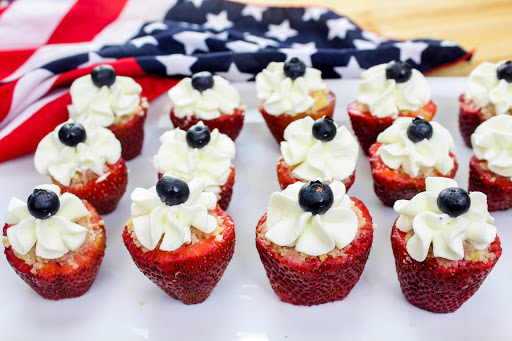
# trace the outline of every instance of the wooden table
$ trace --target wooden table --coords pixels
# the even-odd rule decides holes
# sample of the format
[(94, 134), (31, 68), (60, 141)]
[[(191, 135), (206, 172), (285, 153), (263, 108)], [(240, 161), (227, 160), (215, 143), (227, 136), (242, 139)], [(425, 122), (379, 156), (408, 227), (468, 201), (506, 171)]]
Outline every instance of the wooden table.
[(310, 5), (323, 6), (350, 17), (353, 21), (364, 29), (370, 30), (392, 38), (400, 39), (421, 38), (446, 39), (455, 41), (468, 50), (476, 50), (471, 61), (461, 63), (435, 71), (429, 74), (433, 76), (466, 76), (474, 68), (483, 61), (495, 62), (507, 59), (512, 59), (512, 0), (358, 0), (318, 0), (313, 3), (308, 0), (237, 0), (242, 2), (276, 6), (306, 6)]

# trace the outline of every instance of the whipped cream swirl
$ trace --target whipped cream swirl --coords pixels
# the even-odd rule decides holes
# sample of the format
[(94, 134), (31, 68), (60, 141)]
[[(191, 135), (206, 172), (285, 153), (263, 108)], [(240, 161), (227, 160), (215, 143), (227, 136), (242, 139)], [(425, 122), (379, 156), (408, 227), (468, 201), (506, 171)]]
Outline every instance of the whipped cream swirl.
[(436, 122), (430, 122), (434, 133), (430, 139), (424, 139), (416, 143), (412, 142), (408, 137), (407, 130), (413, 119), (409, 117), (400, 117), (389, 127), (378, 136), (377, 141), (383, 143), (379, 149), (380, 156), (384, 164), (390, 168), (396, 170), (401, 169), (410, 176), (416, 178), (423, 167), (429, 168), (433, 167), (441, 174), (446, 175), (454, 168), (454, 162), (450, 154), (450, 150), (454, 149), (454, 142), (452, 137), (448, 130)]
[(93, 84), (92, 79), (90, 75), (86, 75), (75, 80), (71, 85), (70, 92), (72, 100), (72, 104), (67, 107), (71, 118), (77, 122), (85, 124), (92, 124), (107, 127), (113, 124), (116, 120), (116, 118), (132, 114), (140, 110), (141, 92), (143, 88), (130, 77), (116, 76), (116, 80), (110, 87), (104, 86), (99, 88)]
[(103, 175), (105, 164), (114, 164), (121, 158), (121, 147), (120, 143), (112, 132), (105, 128), (97, 126), (85, 126), (87, 137), (85, 141), (80, 143), (73, 147), (67, 146), (60, 141), (58, 134), (60, 129), (66, 122), (56, 127), (55, 130), (42, 139), (37, 148), (34, 158), (34, 163), (38, 172), (45, 175), (49, 175), (65, 186), (69, 186), (71, 180), (76, 173), (83, 173), (89, 170), (98, 175)]
[(412, 69), (412, 75), (410, 79), (403, 83), (398, 83), (393, 79), (386, 79), (386, 68), (389, 64), (381, 64), (368, 69), (361, 74), (362, 79), (358, 88), (358, 101), (367, 105), (374, 116), (379, 117), (397, 117), (401, 110), (415, 111), (423, 107), (430, 101), (431, 97), (430, 87), (425, 77), (417, 69)]
[(512, 109), (512, 84), (503, 79), (499, 80), (497, 77), (497, 69), (500, 64), (504, 63), (504, 61), (497, 63), (483, 62), (472, 71), (469, 76), (469, 82), (468, 89), (465, 95), (466, 100), (471, 100), (481, 108), (491, 104), (494, 106), (495, 112), (498, 115), (504, 114)]
[(137, 188), (132, 192), (131, 197), (132, 203), (131, 207), (132, 221), (135, 234), (139, 242), (146, 248), (153, 251), (160, 244), (159, 249), (163, 251), (173, 251), (185, 244), (191, 243), (191, 226), (205, 233), (212, 233), (217, 227), (217, 222), (216, 218), (208, 213), (209, 210), (213, 210), (217, 204), (215, 194), (208, 192), (203, 192), (204, 188), (204, 182), (201, 178), (196, 178), (188, 184), (190, 192), (189, 198), (185, 203), (177, 205), (169, 206), (162, 202), (156, 191), (155, 185), (149, 189)]
[(70, 251), (75, 251), (84, 243), (88, 229), (75, 223), (90, 213), (81, 200), (76, 196), (70, 193), (65, 193), (61, 195), (60, 188), (55, 185), (46, 184), (35, 187), (37, 189), (51, 190), (59, 196), (60, 204), (60, 210), (54, 215), (45, 219), (40, 219), (36, 218), (29, 213), (26, 202), (16, 198), (12, 198), (5, 213), (5, 223), (11, 225), (7, 230), (7, 238), (12, 248), (21, 255), (26, 255), (35, 246), (35, 254), (39, 257), (46, 259), (56, 259), (61, 257)]
[(315, 105), (316, 99), (310, 96), (310, 91), (326, 90), (327, 88), (321, 77), (321, 71), (313, 68), (306, 67), (305, 74), (293, 80), (284, 74), (284, 62), (272, 62), (256, 76), (256, 87), (258, 98), (263, 101), (263, 107), (269, 114), (274, 115), (288, 114), (293, 116), (305, 112)]
[(227, 80), (220, 76), (213, 76), (214, 83), (213, 87), (202, 92), (193, 88), (191, 78), (185, 78), (167, 92), (174, 109), (175, 117), (182, 118), (189, 116), (195, 116), (203, 120), (211, 120), (219, 117), (223, 114), (232, 114), (237, 107), (240, 107), (240, 97), (237, 91)]
[(442, 189), (459, 186), (454, 179), (438, 177), (428, 177), (426, 181), (426, 191), (418, 194), (410, 200), (399, 200), (395, 202), (394, 209), (400, 216), (396, 223), (396, 227), (403, 232), (408, 232), (412, 229), (414, 233), (407, 243), (407, 250), (412, 259), (421, 262), (425, 260), (431, 245), (434, 257), (440, 257), (450, 260), (462, 260), (464, 256), (464, 242), (469, 242), (476, 250), (484, 250), (496, 239), (496, 227), (492, 225), (494, 221), (487, 209), (487, 196), (480, 192), (470, 192), (471, 205), (469, 211), (464, 214), (453, 218), (439, 210), (437, 203), (437, 198)]
[(287, 187), (284, 191), (272, 193), (267, 215), (267, 224), (268, 230), (265, 235), (268, 240), (280, 246), (294, 247), (296, 251), (315, 256), (326, 254), (335, 248), (342, 249), (353, 241), (358, 231), (358, 219), (352, 208), (352, 200), (346, 195), (344, 183), (334, 180), (330, 186), (334, 195), (334, 201), (332, 206), (326, 213), (314, 215), (302, 209), (298, 202), (298, 194), (304, 184), (300, 182), (295, 183)]
[(337, 129), (337, 133), (333, 140), (325, 142), (315, 138), (312, 133), (312, 128), (315, 121), (311, 117), (307, 117), (294, 121), (284, 130), (284, 137), (285, 141), (281, 142), (281, 152), (286, 163), (291, 166), (296, 166), (292, 172), (295, 176), (308, 181), (320, 179), (324, 182), (331, 182), (335, 180), (341, 181), (347, 178), (354, 172), (357, 161), (359, 149), (358, 143), (348, 130), (343, 126), (339, 127), (334, 123)]
[[(235, 144), (228, 136), (219, 132), (217, 128), (211, 131), (209, 143), (204, 147), (200, 149), (190, 147), (186, 141), (186, 131), (177, 128), (173, 130), (165, 132), (159, 139), (162, 144), (154, 158), (154, 165), (157, 169), (159, 173), (169, 173), (173, 176), (181, 179), (188, 183), (194, 178), (198, 177), (204, 180), (206, 191), (216, 193), (220, 193), (220, 187), (226, 183), (231, 172), (232, 160), (235, 155)], [(197, 125), (205, 126), (201, 120)]]

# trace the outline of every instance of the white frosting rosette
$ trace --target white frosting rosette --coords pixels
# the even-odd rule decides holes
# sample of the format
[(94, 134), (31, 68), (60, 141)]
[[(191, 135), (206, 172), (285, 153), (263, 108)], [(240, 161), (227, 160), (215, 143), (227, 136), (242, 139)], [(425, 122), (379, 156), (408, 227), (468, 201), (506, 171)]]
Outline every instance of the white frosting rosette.
[(386, 79), (386, 68), (389, 64), (381, 64), (368, 69), (361, 74), (362, 79), (359, 85), (357, 100), (361, 103), (368, 105), (372, 115), (380, 118), (385, 117), (397, 117), (400, 111), (404, 110), (415, 111), (426, 105), (431, 99), (431, 93), (429, 84), (423, 74), (416, 69), (412, 69), (412, 77), (407, 81), (402, 83), (398, 83), (393, 79)]
[[(216, 218), (208, 213), (209, 210), (213, 210), (217, 204), (215, 194), (208, 192), (203, 192), (204, 188), (204, 182), (201, 178), (196, 178), (188, 184), (190, 193), (188, 200), (182, 204), (170, 206), (166, 205), (157, 194), (155, 185), (149, 189), (137, 188), (132, 192), (131, 197), (132, 203), (131, 208), (132, 220), (134, 232), (139, 242), (146, 248), (153, 251), (161, 240), (159, 249), (163, 251), (173, 251), (185, 244), (191, 243), (191, 226), (205, 233), (212, 233), (217, 227), (217, 222)], [(163, 176), (170, 176), (168, 173)]]
[(214, 74), (213, 78), (214, 82), (214, 86), (201, 92), (193, 88), (191, 78), (184, 78), (176, 85), (168, 91), (168, 95), (171, 101), (174, 111), (175, 117), (182, 118), (189, 116), (195, 116), (202, 120), (210, 120), (218, 118), (223, 114), (233, 114), (234, 110), (240, 106), (240, 97), (237, 91), (227, 80), (220, 76)]
[(452, 179), (439, 177), (428, 177), (426, 181), (426, 191), (418, 194), (410, 200), (399, 200), (394, 203), (394, 210), (401, 215), (396, 222), (396, 227), (403, 232), (413, 231), (414, 233), (408, 241), (406, 248), (412, 259), (421, 262), (425, 260), (431, 245), (434, 257), (440, 257), (450, 260), (460, 260), (464, 258), (464, 242), (471, 244), (476, 250), (484, 250), (496, 239), (496, 227), (492, 225), (494, 221), (487, 209), (487, 196), (480, 192), (470, 192), (471, 205), (468, 212), (453, 218), (440, 210), (437, 204), (437, 198), (440, 192), (444, 189), (458, 186), (457, 182)]
[(497, 63), (483, 62), (470, 73), (469, 78), (468, 90), (465, 94), (465, 98), (472, 101), (481, 108), (491, 104), (494, 106), (495, 112), (498, 115), (504, 114), (512, 109), (512, 84), (503, 79), (499, 80), (497, 77), (497, 69), (499, 65), (504, 63), (504, 61)]
[(107, 127), (113, 124), (117, 117), (121, 117), (132, 114), (140, 110), (141, 92), (143, 88), (130, 77), (116, 76), (115, 82), (109, 87), (105, 85), (100, 88), (93, 84), (91, 75), (85, 75), (75, 80), (71, 85), (70, 92), (72, 100), (72, 104), (67, 107), (71, 118), (77, 122), (85, 124), (92, 124)]
[(39, 257), (46, 259), (56, 259), (61, 257), (70, 251), (75, 251), (84, 243), (88, 229), (75, 223), (90, 213), (81, 200), (76, 196), (70, 193), (61, 194), (60, 188), (55, 185), (46, 184), (35, 187), (37, 189), (43, 189), (53, 191), (59, 196), (60, 204), (60, 210), (54, 215), (44, 219), (36, 218), (29, 213), (26, 202), (16, 198), (12, 198), (5, 213), (5, 222), (12, 226), (7, 229), (7, 238), (12, 248), (21, 255), (25, 255), (35, 246), (35, 254)]
[(37, 148), (34, 158), (34, 163), (38, 172), (45, 175), (49, 175), (65, 186), (69, 186), (71, 180), (76, 173), (82, 173), (90, 170), (98, 175), (103, 175), (105, 164), (114, 164), (121, 158), (121, 147), (120, 143), (112, 132), (105, 128), (97, 126), (85, 126), (87, 136), (85, 141), (80, 143), (73, 147), (63, 144), (60, 140), (58, 134), (61, 127), (65, 124), (74, 121), (70, 120), (58, 126), (55, 130), (42, 139)]
[[(219, 132), (217, 128), (211, 131), (209, 144), (200, 149), (191, 147), (187, 144), (186, 137), (186, 131), (177, 128), (166, 132), (159, 138), (162, 144), (154, 158), (154, 165), (157, 169), (159, 173), (168, 173), (183, 180), (188, 183), (193, 179), (198, 177), (204, 180), (206, 191), (216, 193), (220, 193), (220, 187), (226, 183), (231, 172), (232, 160), (235, 155), (235, 144), (228, 136)], [(202, 121), (196, 125), (204, 126)]]
[(316, 100), (309, 95), (310, 91), (325, 90), (328, 88), (321, 78), (321, 71), (313, 68), (306, 67), (305, 74), (293, 80), (284, 74), (284, 62), (272, 62), (256, 76), (256, 87), (258, 98), (262, 100), (265, 111), (272, 115), (280, 115), (284, 113), (293, 116), (305, 112), (315, 104)]
[(410, 140), (407, 134), (407, 130), (409, 126), (414, 119), (409, 117), (400, 117), (394, 121), (392, 125), (378, 135), (377, 141), (383, 144), (379, 149), (380, 157), (385, 165), (394, 170), (402, 169), (406, 173), (413, 178), (417, 177), (422, 168), (434, 168), (443, 175), (447, 175), (454, 167), (454, 162), (450, 154), (450, 150), (454, 149), (454, 141), (449, 131), (437, 122), (429, 122), (433, 130), (433, 136), (429, 139), (424, 139), (416, 143)]
[(508, 115), (500, 115), (492, 117), (481, 124), (477, 127), (471, 138), (473, 149), (475, 154), (478, 159), (487, 161), (488, 168), (493, 172), (504, 177), (509, 177), (512, 181), (512, 116)]
[(308, 181), (320, 179), (324, 182), (331, 182), (335, 180), (341, 181), (349, 177), (355, 171), (359, 149), (358, 143), (345, 126), (340, 127), (335, 123), (337, 130), (336, 136), (330, 141), (324, 142), (315, 138), (312, 133), (312, 128), (315, 121), (310, 116), (304, 118), (293, 122), (284, 130), (284, 137), (285, 141), (281, 142), (281, 151), (284, 161), (290, 166), (296, 166), (292, 172), (295, 176)]
[(346, 195), (344, 183), (334, 180), (330, 187), (334, 195), (333, 205), (326, 213), (314, 215), (310, 212), (302, 210), (298, 202), (298, 194), (304, 183), (298, 182), (291, 185), (281, 192), (274, 192), (271, 197), (267, 215), (267, 226), (268, 230), (265, 235), (268, 240), (280, 246), (294, 247), (296, 251), (315, 256), (326, 254), (335, 248), (342, 249), (353, 241), (358, 231), (358, 219), (352, 208), (352, 200)]

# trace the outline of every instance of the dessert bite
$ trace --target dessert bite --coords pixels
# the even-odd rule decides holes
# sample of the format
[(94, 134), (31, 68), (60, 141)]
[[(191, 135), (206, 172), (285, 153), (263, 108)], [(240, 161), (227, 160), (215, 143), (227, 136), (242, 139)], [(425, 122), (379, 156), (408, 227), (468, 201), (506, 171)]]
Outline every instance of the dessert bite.
[(148, 105), (147, 99), (141, 96), (142, 87), (129, 77), (118, 76), (111, 65), (101, 65), (94, 68), (89, 75), (78, 78), (72, 84), (70, 90), (72, 102), (68, 107), (70, 118), (79, 123), (86, 125), (95, 125), (105, 127), (111, 130), (122, 145), (122, 158), (127, 161), (133, 159), (141, 153), (144, 137), (144, 126)]
[(436, 111), (436, 105), (432, 102), (430, 87), (425, 77), (417, 70), (412, 68), (408, 63), (400, 61), (392, 61), (385, 64), (381, 64), (370, 68), (361, 74), (362, 79), (359, 85), (357, 100), (348, 106), (348, 112), (354, 132), (360, 143), (362, 149), (368, 156), (370, 147), (376, 140), (378, 135), (388, 127), (399, 117), (415, 117), (420, 116), (430, 122)]
[(375, 193), (384, 204), (392, 207), (396, 200), (403, 199), (410, 199), (415, 195), (425, 190), (425, 178), (432, 176), (453, 178), (458, 168), (458, 164), (452, 151), (454, 147), (454, 141), (449, 131), (437, 122), (430, 122), (420, 117), (413, 118), (409, 117), (400, 117), (395, 120), (393, 124), (378, 135), (377, 141), (370, 147), (369, 152)]
[(391, 241), (398, 278), (403, 294), (410, 303), (422, 309), (437, 313), (445, 313), (454, 312), (476, 292), (495, 265), (501, 255), (502, 251), (493, 218), (488, 214), (486, 196), (480, 192), (467, 192), (458, 186), (453, 179), (434, 177), (426, 178), (426, 191), (419, 194), (410, 200), (398, 200), (393, 207), (400, 215), (394, 223), (391, 234)]
[(194, 74), (191, 78), (185, 78), (167, 92), (171, 101), (172, 107), (170, 114), (171, 120), (175, 128), (179, 128), (186, 131), (187, 130), (201, 121), (212, 131), (217, 128), (221, 133), (228, 135), (234, 141), (238, 136), (243, 126), (245, 110), (245, 106), (241, 105), (239, 93), (225, 78), (217, 75), (212, 75), (208, 70)]
[(103, 221), (94, 208), (90, 204), (70, 193), (61, 194), (59, 186), (47, 184), (36, 187), (26, 202), (16, 198), (12, 198), (5, 214), (5, 225), (3, 229), (5, 253), (8, 262), (18, 275), (35, 291), (44, 298), (54, 300), (76, 297), (80, 296), (87, 292), (94, 281), (104, 256), (106, 245), (106, 235)]
[(203, 179), (197, 178), (188, 183), (166, 174), (158, 180), (157, 184), (149, 189), (137, 188), (131, 194), (132, 203), (131, 210), (132, 216), (126, 225), (123, 234), (123, 240), (133, 260), (141, 272), (170, 296), (187, 304), (197, 304), (206, 300), (222, 276), (233, 255), (235, 243), (235, 230), (232, 218), (218, 206), (215, 195), (210, 192), (205, 192)]
[(355, 172), (359, 149), (356, 139), (351, 134), (346, 127), (337, 125), (329, 116), (325, 116), (315, 121), (308, 116), (291, 123), (284, 131), (284, 141), (280, 143), (282, 156), (279, 160), (277, 167), (277, 174), (281, 189), (285, 189), (289, 185), (296, 182), (306, 182), (314, 180), (320, 180), (328, 184), (335, 180), (343, 182), (347, 191), (355, 180)]
[(483, 62), (470, 73), (469, 78), (468, 90), (459, 97), (459, 127), (463, 138), (467, 146), (471, 148), (471, 135), (480, 124), (491, 117), (504, 114), (508, 115), (512, 115), (512, 60), (497, 63)]
[(362, 273), (372, 245), (374, 225), (367, 209), (361, 201), (346, 195), (344, 183), (335, 180), (329, 185), (316, 180), (305, 184), (300, 182), (294, 183), (281, 192), (272, 193), (268, 211), (260, 220), (256, 229), (256, 246), (273, 290), (282, 301), (298, 305), (314, 305), (341, 300), (346, 297), (358, 281)]
[(306, 66), (303, 61), (295, 57), (285, 62), (272, 62), (256, 76), (256, 88), (258, 97), (262, 102), (258, 107), (272, 134), (278, 143), (282, 141), (285, 128), (293, 121), (309, 116), (316, 120), (326, 115), (333, 116), (335, 101), (335, 96), (333, 92), (329, 91), (322, 79), (320, 71)]
[(41, 140), (35, 153), (34, 160), (35, 167), (39, 173), (50, 176), (52, 183), (59, 186), (62, 192), (70, 192), (92, 204), (100, 214), (107, 214), (114, 210), (126, 190), (128, 175), (127, 167), (121, 155), (121, 144), (110, 130), (97, 126), (84, 126), (70, 120), (56, 127), (56, 129)]

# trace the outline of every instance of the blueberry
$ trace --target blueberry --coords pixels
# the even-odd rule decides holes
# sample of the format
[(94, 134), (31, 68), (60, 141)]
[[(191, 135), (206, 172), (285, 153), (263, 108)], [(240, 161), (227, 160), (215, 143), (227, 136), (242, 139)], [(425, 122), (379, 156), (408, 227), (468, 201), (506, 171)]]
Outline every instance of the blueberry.
[(191, 148), (195, 148), (200, 149), (204, 147), (209, 143), (211, 137), (208, 127), (201, 125), (195, 125), (188, 130), (186, 134), (186, 139), (187, 143)]
[(407, 130), (407, 135), (410, 140), (415, 143), (422, 141), (424, 139), (430, 139), (433, 135), (433, 130), (432, 126), (429, 122), (424, 119), (420, 117), (416, 117), (409, 126)]
[(317, 120), (316, 120), (312, 127), (312, 133), (315, 138), (321, 141), (327, 142), (332, 140), (336, 136), (337, 132), (336, 126), (331, 118), (327, 115), (322, 118)]
[(213, 87), (214, 85), (214, 81), (213, 76), (210, 72), (206, 71), (205, 71), (194, 74), (191, 79), (191, 81), (192, 87), (200, 92), (202, 92)]
[(328, 185), (317, 180), (309, 182), (303, 185), (299, 192), (298, 199), (299, 204), (301, 208), (305, 211), (311, 212), (314, 215), (319, 214), (323, 214), (329, 210), (333, 203), (334, 197), (333, 193), (331, 189)]
[(59, 210), (60, 206), (60, 202), (59, 198), (56, 193), (50, 190), (40, 189), (35, 189), (32, 194), (28, 197), (27, 204), (28, 210), (33, 217), (40, 219), (45, 219), (50, 217), (56, 214)]
[(180, 179), (169, 176), (164, 176), (158, 180), (156, 187), (157, 194), (164, 203), (169, 206), (178, 205), (183, 203), (187, 201), (190, 195), (190, 191), (187, 183)]
[(392, 61), (387, 65), (386, 70), (386, 79), (394, 79), (398, 83), (402, 83), (406, 82), (411, 78), (412, 74), (412, 67), (407, 62), (397, 61)]
[(113, 67), (109, 65), (101, 65), (94, 68), (91, 72), (91, 76), (93, 84), (100, 89), (103, 85), (109, 87), (115, 82), (116, 78), (116, 73)]
[(284, 73), (286, 77), (288, 77), (293, 80), (297, 79), (297, 78), (302, 76), (305, 74), (306, 66), (304, 62), (298, 58), (296, 57), (295, 57), (285, 62), (284, 67)]
[(456, 187), (450, 187), (452, 188), (447, 188), (441, 191), (437, 199), (437, 204), (440, 210), (445, 213), (452, 217), (456, 217), (461, 215), (465, 213), (469, 210), (471, 203), (470, 198), (468, 194), (464, 189)]
[(497, 77), (499, 80), (503, 79), (507, 81), (508, 83), (512, 83), (512, 61), (508, 61), (499, 65), (497, 69)]
[(86, 140), (87, 135), (85, 129), (81, 123), (68, 122), (63, 125), (59, 130), (58, 135), (60, 141), (64, 144), (68, 146), (73, 147)]

